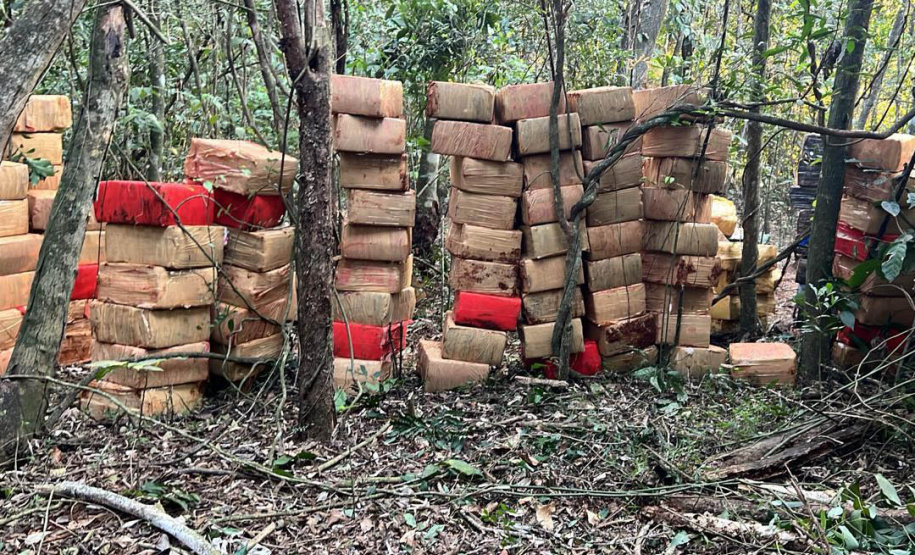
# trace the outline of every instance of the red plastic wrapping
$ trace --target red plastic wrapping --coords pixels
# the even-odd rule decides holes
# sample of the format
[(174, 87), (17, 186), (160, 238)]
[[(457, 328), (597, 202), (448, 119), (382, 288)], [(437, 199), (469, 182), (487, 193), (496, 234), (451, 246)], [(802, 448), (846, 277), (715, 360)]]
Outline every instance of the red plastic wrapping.
[(99, 186), (98, 197), (94, 206), (96, 218), (99, 222), (165, 227), (177, 224), (175, 212), (182, 225), (211, 225), (214, 219), (214, 205), (209, 191), (201, 185), (190, 183), (148, 183), (137, 181), (102, 181)]
[(455, 324), (473, 327), (505, 331), (516, 331), (522, 305), (521, 297), (502, 297), (465, 291), (458, 291), (455, 295), (453, 312)]
[(99, 264), (85, 264), (78, 266), (76, 277), (71, 295), (71, 300), (79, 300), (92, 299), (96, 298)]
[[(602, 369), (602, 360), (596, 341), (585, 339), (585, 351), (580, 353), (575, 353), (570, 356), (570, 371), (573, 377), (591, 377), (597, 375)], [(534, 369), (534, 365), (539, 365), (536, 370), (541, 370), (547, 379), (558, 379), (558, 367), (552, 360), (546, 359), (523, 359), (523, 365), (529, 370)]]
[(837, 333), (837, 340), (844, 344), (858, 348), (861, 347), (861, 342), (868, 347), (877, 347), (886, 340), (886, 348), (891, 351), (895, 351), (902, 346), (908, 337), (908, 332), (903, 329), (897, 329), (878, 326), (867, 325), (856, 323), (853, 331), (850, 327), (845, 327)]
[(838, 222), (837, 231), (835, 242), (835, 252), (849, 257), (862, 262), (867, 260), (870, 247), (875, 247), (881, 242), (893, 242), (899, 235), (886, 234), (880, 239), (865, 235), (864, 233), (851, 227), (841, 221)]
[(213, 193), (216, 209), (215, 222), (219, 225), (250, 231), (275, 227), (282, 221), (285, 211), (282, 197), (277, 195), (260, 195), (248, 196), (216, 188)]
[[(383, 360), (406, 347), (407, 329), (410, 321), (393, 323), (388, 326), (377, 326), (353, 323), (348, 324), (352, 338), (353, 358), (365, 360)], [(350, 349), (346, 323), (334, 321), (333, 326), (333, 352), (335, 357), (350, 357)]]

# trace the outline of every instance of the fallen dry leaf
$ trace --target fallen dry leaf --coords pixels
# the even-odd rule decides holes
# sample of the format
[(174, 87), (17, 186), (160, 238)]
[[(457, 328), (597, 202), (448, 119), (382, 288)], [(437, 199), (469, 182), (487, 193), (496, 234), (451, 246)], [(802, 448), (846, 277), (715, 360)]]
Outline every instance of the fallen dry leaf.
[(554, 529), (553, 514), (555, 510), (555, 504), (553, 503), (543, 505), (538, 505), (536, 508), (536, 518), (539, 524), (546, 530), (552, 532)]

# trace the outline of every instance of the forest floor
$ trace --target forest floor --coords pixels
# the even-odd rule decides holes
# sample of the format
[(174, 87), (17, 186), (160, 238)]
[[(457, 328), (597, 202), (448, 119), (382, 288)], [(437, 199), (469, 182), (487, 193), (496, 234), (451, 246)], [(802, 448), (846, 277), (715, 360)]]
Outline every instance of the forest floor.
[[(363, 396), (340, 413), (333, 443), (324, 445), (295, 440), (295, 402), (283, 403), (278, 374), (260, 378), (248, 394), (225, 388), (208, 396), (201, 410), (173, 422), (95, 422), (71, 407), (48, 437), (22, 445), (19, 465), (0, 474), (0, 553), (178, 553), (181, 546), (147, 523), (103, 507), (39, 493), (39, 485), (76, 480), (161, 507), (210, 538), (217, 547), (230, 554), (335, 553), (749, 553), (776, 550), (777, 539), (746, 527), (722, 531), (653, 517), (650, 509), (679, 495), (763, 509), (771, 531), (790, 533), (795, 540), (781, 540), (779, 552), (815, 552), (838, 527), (817, 525), (799, 503), (773, 501), (772, 491), (749, 479), (713, 479), (708, 473), (718, 467), (715, 457), (795, 425), (810, 413), (808, 392), (750, 387), (719, 374), (688, 385), (662, 379), (660, 388), (631, 376), (609, 375), (557, 389), (521, 384), (513, 379), (520, 371), (516, 344), (508, 364), (485, 384), (446, 393), (424, 394), (408, 359), (404, 376), (386, 385), (384, 393)], [(861, 496), (881, 506), (877, 473), (893, 484), (915, 484), (911, 444), (882, 431), (870, 431), (866, 439), (770, 478), (783, 492), (831, 492), (860, 483)], [(435, 318), (417, 319), (411, 336), (431, 336)], [(76, 382), (86, 370), (71, 368), (61, 378)], [(294, 399), (294, 377), (287, 371), (288, 399)], [(779, 508), (795, 507), (794, 518), (787, 518)]]

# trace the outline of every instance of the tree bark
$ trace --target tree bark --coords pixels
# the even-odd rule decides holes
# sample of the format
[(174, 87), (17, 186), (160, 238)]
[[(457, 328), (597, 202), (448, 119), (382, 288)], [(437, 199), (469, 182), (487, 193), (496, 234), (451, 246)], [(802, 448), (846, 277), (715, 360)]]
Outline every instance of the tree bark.
[[(742, 226), (744, 234), (741, 265), (741, 276), (751, 275), (755, 270), (758, 257), (759, 227), (759, 195), (761, 160), (763, 144), (761, 123), (750, 121), (747, 125), (747, 147), (748, 159), (743, 175), (743, 184), (744, 210)], [(766, 75), (766, 59), (764, 55), (769, 43), (770, 0), (758, 0), (754, 28), (752, 57), (753, 67), (751, 86), (751, 99), (755, 104), (765, 101), (764, 86)], [(740, 327), (743, 334), (751, 338), (759, 334), (759, 321), (757, 313), (756, 281), (749, 281), (740, 285)], [(760, 108), (754, 108), (750, 111), (760, 112)]]
[[(807, 265), (805, 301), (809, 317), (819, 320), (825, 315), (817, 306), (814, 287), (820, 287), (830, 277), (838, 218), (844, 182), (845, 159), (848, 141), (838, 140), (824, 135), (824, 150), (816, 198), (813, 225), (811, 232)], [(844, 55), (838, 65), (834, 83), (834, 91), (829, 113), (829, 128), (848, 129), (851, 124), (853, 108), (858, 86), (870, 19), (873, 7), (873, 0), (852, 0), (846, 22), (843, 45)], [(802, 336), (799, 377), (808, 382), (816, 380), (819, 376), (819, 368), (830, 361), (830, 336), (818, 327)]]
[(346, 73), (346, 64), (349, 29), (349, 5), (347, 0), (330, 0), (331, 17), (335, 40), (335, 73), (342, 75)]
[(0, 41), (0, 123), (0, 152), (5, 152), (15, 123), (25, 106), (29, 96), (46, 70), (73, 23), (84, 7), (86, 0), (32, 0), (20, 16), (8, 28)]
[[(296, 229), (295, 247), (298, 305), (299, 369), (299, 424), (301, 434), (324, 441), (330, 437), (335, 422), (332, 379), (333, 370), (331, 300), (332, 296), (334, 239), (330, 94), (329, 87), (332, 50), (320, 0), (306, 0), (303, 7), (304, 21), (300, 21), (297, 0), (274, 0), (282, 31), (282, 43), (289, 75), (295, 91), (300, 124), (299, 141), (299, 186), (296, 201), (299, 225)], [(314, 31), (316, 40), (304, 35), (303, 29)], [(314, 44), (315, 51), (309, 52), (308, 44)]]
[[(417, 194), (415, 227), (413, 233), (413, 245), (421, 256), (428, 255), (438, 236), (441, 218), (441, 205), (437, 185), (434, 180), (437, 173), (440, 156), (433, 152), (424, 150), (421, 155), (416, 190)], [(430, 145), (434, 123), (433, 119), (425, 118), (424, 129), (424, 136), (426, 143)]]
[(641, 88), (644, 84), (647, 77), (649, 62), (652, 57), (659, 32), (668, 8), (669, 0), (630, 0), (627, 8), (626, 19), (626, 31), (624, 38), (623, 50), (631, 50), (636, 60), (635, 65), (632, 69), (630, 83), (633, 88)]
[[(118, 111), (129, 81), (126, 29), (124, 10), (119, 4), (97, 9), (95, 27), (90, 54), (89, 84), (81, 115), (74, 130), (70, 152), (42, 244), (28, 305), (8, 368), (8, 375), (30, 376), (49, 376), (54, 372), (58, 350), (63, 336), (71, 293), (97, 181), (113, 131)], [(46, 402), (43, 381), (20, 380), (0, 380), (0, 449), (9, 448), (20, 437), (33, 434), (41, 424)]]
[(279, 136), (284, 120), (284, 112), (278, 96), (276, 81), (272, 72), (269, 51), (260, 29), (254, 0), (244, 0), (245, 10), (248, 24), (251, 32), (258, 60), (260, 70), (267, 92), (273, 115), (273, 130)]
[[(165, 81), (166, 77), (165, 46), (152, 32), (147, 31), (147, 40), (149, 51), (149, 61), (148, 76), (152, 93), (151, 102), (152, 114), (156, 121), (150, 128), (149, 133), (150, 150), (146, 175), (148, 181), (156, 182), (161, 181), (161, 162), (164, 144), (165, 104)], [(156, 12), (155, 2), (149, 2), (149, 15), (152, 21), (156, 26), (161, 28)]]
[(865, 129), (870, 114), (878, 99), (887, 68), (894, 53), (897, 50), (906, 18), (907, 7), (903, 6), (898, 11), (892, 28), (888, 37), (887, 50), (875, 74), (864, 98), (862, 106), (855, 127), (861, 129)]

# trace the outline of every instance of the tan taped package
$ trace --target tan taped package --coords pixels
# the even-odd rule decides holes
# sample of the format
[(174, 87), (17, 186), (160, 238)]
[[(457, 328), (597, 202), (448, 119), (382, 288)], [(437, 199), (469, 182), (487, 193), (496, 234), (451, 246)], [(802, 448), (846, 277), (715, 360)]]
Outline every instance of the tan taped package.
[(248, 232), (235, 229), (229, 229), (227, 242), (224, 251), (224, 263), (260, 272), (268, 271), (290, 263), (292, 255), (294, 239), (294, 227), (288, 226), (279, 228)]
[(509, 196), (515, 198), (520, 197), (527, 169), (517, 162), (500, 162), (453, 156), (450, 163), (450, 177), (452, 185), (456, 188), (466, 192), (489, 195)]
[(32, 283), (35, 273), (30, 271), (21, 273), (0, 276), (0, 310), (22, 307), (27, 305)]
[(29, 231), (29, 200), (15, 200), (13, 201), (0, 201), (0, 237), (8, 237), (27, 234)]
[(443, 329), (442, 356), (446, 359), (480, 363), (495, 366), (501, 365), (507, 341), (507, 333), (503, 331), (492, 330), (459, 325), (454, 323), (452, 311), (446, 311)]
[[(131, 412), (150, 417), (164, 415), (181, 415), (191, 412), (202, 402), (204, 386), (203, 382), (147, 389), (135, 389), (100, 381), (90, 383), (91, 387), (99, 389), (109, 396), (114, 398)], [(103, 420), (120, 412), (121, 408), (107, 397), (98, 393), (84, 392), (80, 399), (81, 408), (96, 420)]]
[(161, 227), (118, 225), (107, 225), (106, 230), (106, 260), (112, 262), (153, 265), (173, 269), (199, 268), (213, 266), (213, 261), (223, 262), (225, 228), (217, 226), (187, 226), (183, 229), (177, 226)]
[(22, 133), (45, 132), (59, 132), (72, 127), (72, 111), (69, 97), (62, 95), (31, 95), (28, 100), (15, 125), (13, 131)]
[[(92, 344), (91, 356), (92, 362), (112, 362), (148, 358), (152, 359), (147, 363), (141, 362), (105, 367), (107, 371), (102, 380), (131, 388), (142, 389), (198, 382), (206, 380), (209, 371), (207, 358), (181, 357), (168, 358), (172, 355), (183, 353), (210, 353), (209, 345), (207, 341), (159, 349), (146, 349), (132, 346), (100, 342), (96, 341)], [(159, 361), (153, 359), (161, 357)]]
[(789, 345), (782, 343), (731, 343), (729, 347), (729, 355), (732, 368), (731, 374), (735, 377), (746, 379), (756, 386), (766, 385), (773, 382), (780, 385), (792, 385), (796, 382), (797, 366), (797, 355)]
[(445, 247), (455, 257), (507, 263), (515, 263), (520, 259), (522, 248), (522, 231), (491, 229), (474, 225), (451, 223), (445, 239)]
[(97, 301), (91, 304), (90, 316), (97, 341), (147, 348), (158, 349), (205, 341), (210, 337), (210, 307), (164, 310), (151, 310)]
[(298, 160), (290, 156), (277, 151), (272, 151), (260, 145), (246, 141), (193, 138), (184, 163), (184, 172), (186, 176), (200, 182), (210, 182), (216, 187), (240, 194), (278, 194), (281, 190), (286, 193), (290, 190), (297, 171)]
[(132, 264), (108, 263), (99, 266), (97, 298), (103, 301), (149, 309), (156, 308), (160, 309), (211, 305), (214, 301), (214, 284), (216, 277), (216, 268), (206, 268), (176, 271), (157, 266), (152, 266)]
[(28, 167), (24, 164), (16, 163), (8, 161), (3, 161), (0, 165), (0, 201), (17, 200), (21, 200), (26, 198), (29, 188), (29, 172)]
[(490, 368), (488, 364), (453, 360), (447, 360), (442, 357), (442, 342), (420, 340), (417, 367), (423, 381), (425, 392), (439, 392), (487, 380)]
[(59, 165), (63, 163), (63, 156), (62, 135), (55, 133), (13, 133), (10, 139), (9, 148), (10, 153), (14, 154), (18, 153), (32, 159), (39, 158), (47, 161), (54, 165)]

